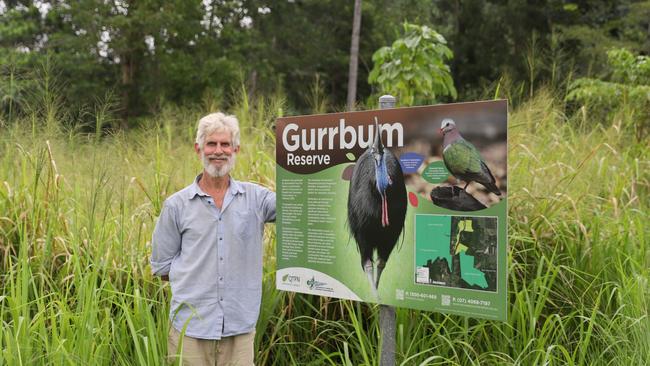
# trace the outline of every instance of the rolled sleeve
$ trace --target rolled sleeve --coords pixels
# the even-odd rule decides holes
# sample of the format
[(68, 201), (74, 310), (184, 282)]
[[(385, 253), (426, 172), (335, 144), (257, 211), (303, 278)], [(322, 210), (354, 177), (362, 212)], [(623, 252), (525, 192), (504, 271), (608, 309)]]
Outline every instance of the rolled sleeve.
[(276, 193), (265, 188), (262, 191), (261, 209), (262, 215), (264, 222), (275, 222), (276, 216)]
[(181, 246), (181, 236), (177, 220), (176, 209), (168, 200), (165, 203), (157, 222), (153, 233), (152, 242), (152, 253), (150, 262), (153, 275), (163, 276), (169, 274), (172, 261), (176, 255), (180, 252)]

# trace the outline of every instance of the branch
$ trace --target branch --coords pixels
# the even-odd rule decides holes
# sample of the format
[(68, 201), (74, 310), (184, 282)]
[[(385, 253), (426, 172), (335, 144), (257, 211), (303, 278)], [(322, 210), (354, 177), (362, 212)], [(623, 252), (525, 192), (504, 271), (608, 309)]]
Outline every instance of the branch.
[(430, 196), (433, 202), (437, 206), (458, 211), (474, 211), (487, 208), (485, 205), (469, 194), (464, 190), (455, 186), (450, 187), (446, 186), (444, 187), (436, 187), (431, 191)]

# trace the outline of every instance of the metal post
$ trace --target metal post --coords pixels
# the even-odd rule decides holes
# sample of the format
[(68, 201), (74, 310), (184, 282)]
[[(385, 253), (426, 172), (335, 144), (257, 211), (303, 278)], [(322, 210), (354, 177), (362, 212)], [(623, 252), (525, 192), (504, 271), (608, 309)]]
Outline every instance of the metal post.
[(379, 109), (388, 109), (395, 108), (396, 100), (396, 98), (391, 95), (384, 95), (380, 97), (379, 98)]
[[(380, 333), (381, 339), (380, 347), (381, 353), (380, 362), (380, 366), (395, 366), (395, 349), (396, 319), (395, 308), (385, 305), (380, 305)], [(379, 98), (379, 109), (387, 109), (394, 108), (396, 103), (396, 98), (390, 95), (384, 95)]]

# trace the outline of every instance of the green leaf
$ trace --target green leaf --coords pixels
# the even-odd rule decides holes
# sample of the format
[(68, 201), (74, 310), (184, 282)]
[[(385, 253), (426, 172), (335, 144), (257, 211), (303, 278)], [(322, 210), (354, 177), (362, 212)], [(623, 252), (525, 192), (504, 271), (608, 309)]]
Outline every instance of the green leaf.
[(419, 44), (422, 37), (418, 36), (414, 36), (407, 38), (405, 41), (406, 46), (410, 49), (412, 49), (416, 48)]
[(568, 12), (573, 12), (578, 10), (578, 6), (577, 4), (567, 3), (569, 4), (564, 4), (563, 9)]
[(453, 53), (447, 46), (444, 37), (431, 28), (408, 23), (404, 23), (404, 37), (394, 41), (388, 52), (385, 46), (376, 51), (372, 58), (374, 63), (368, 80), (372, 84), (379, 85), (381, 89), (397, 95), (400, 105), (412, 105), (415, 101), (440, 95), (448, 95), (455, 99), (457, 95), (449, 67), (446, 62), (453, 58)]

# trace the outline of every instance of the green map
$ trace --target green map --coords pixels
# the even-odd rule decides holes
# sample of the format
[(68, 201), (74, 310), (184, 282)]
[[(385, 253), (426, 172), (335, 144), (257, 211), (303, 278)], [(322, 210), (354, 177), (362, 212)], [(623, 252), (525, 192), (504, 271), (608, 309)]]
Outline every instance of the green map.
[(477, 217), (434, 215), (416, 215), (415, 262), (415, 275), (416, 283), (421, 284), (473, 289), (496, 292), (497, 257), (497, 217)]

